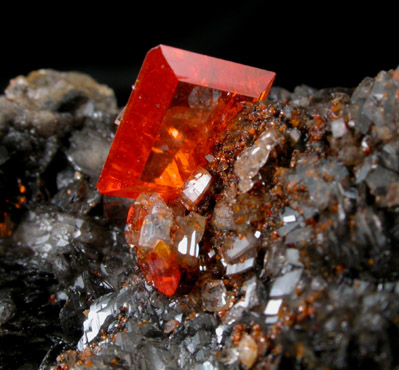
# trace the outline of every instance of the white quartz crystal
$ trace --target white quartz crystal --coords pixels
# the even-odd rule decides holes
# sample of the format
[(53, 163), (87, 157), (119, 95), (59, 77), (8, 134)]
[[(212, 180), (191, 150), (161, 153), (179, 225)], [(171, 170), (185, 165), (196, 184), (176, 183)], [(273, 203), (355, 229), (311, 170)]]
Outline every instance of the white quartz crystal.
[(140, 233), (139, 245), (145, 247), (154, 247), (159, 239), (167, 243), (170, 239), (170, 231), (172, 224), (172, 219), (162, 214), (156, 214), (150, 214), (146, 216), (143, 222)]
[(292, 271), (288, 272), (281, 276), (276, 279), (273, 284), (270, 293), (270, 297), (277, 297), (287, 295), (294, 291), (299, 281), (302, 274), (303, 269), (297, 269)]
[(236, 259), (243, 255), (250, 250), (256, 247), (257, 239), (253, 236), (252, 232), (246, 232), (241, 234), (240, 234), (227, 238), (224, 245), (224, 255), (227, 261), (227, 262), (231, 262)]
[(250, 258), (247, 258), (244, 262), (240, 262), (235, 264), (227, 264), (226, 271), (226, 275), (230, 275), (237, 274), (241, 273), (250, 269), (254, 266), (255, 261), (254, 257)]
[(238, 157), (236, 162), (234, 171), (239, 178), (240, 179), (238, 187), (243, 192), (247, 192), (254, 186), (253, 178), (257, 175), (259, 171), (266, 163), (271, 152), (281, 139), (282, 136), (277, 129), (272, 128), (261, 135), (255, 143), (254, 145), (244, 150)]
[(272, 299), (268, 301), (268, 302), (264, 312), (265, 315), (277, 315), (279, 311), (282, 304), (283, 299)]
[(332, 121), (331, 122), (331, 128), (332, 134), (334, 138), (339, 138), (343, 136), (344, 136), (347, 131), (347, 128), (343, 118), (340, 118), (340, 119)]
[(202, 167), (198, 167), (189, 178), (185, 183), (182, 188), (181, 197), (183, 203), (187, 209), (190, 209), (200, 201), (207, 190), (211, 182), (212, 177), (208, 171)]

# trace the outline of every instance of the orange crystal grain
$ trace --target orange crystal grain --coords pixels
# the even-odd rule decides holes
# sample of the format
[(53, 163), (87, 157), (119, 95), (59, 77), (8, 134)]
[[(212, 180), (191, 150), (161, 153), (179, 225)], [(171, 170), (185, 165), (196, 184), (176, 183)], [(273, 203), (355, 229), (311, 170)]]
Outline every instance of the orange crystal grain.
[(159, 241), (154, 249), (148, 250), (140, 249), (137, 254), (139, 263), (145, 275), (146, 280), (162, 293), (170, 297), (174, 294), (178, 287), (180, 280), (181, 274), (178, 262), (175, 255), (167, 244), (162, 241)]
[(223, 130), (227, 122), (242, 109), (242, 102), (266, 98), (275, 77), (275, 73), (163, 45), (159, 45), (148, 52), (122, 117), (107, 159), (97, 185), (99, 192), (108, 195), (134, 199), (142, 192), (156, 192), (166, 200), (175, 198), (188, 178), (197, 167), (205, 164), (205, 158), (214, 144), (218, 133)]

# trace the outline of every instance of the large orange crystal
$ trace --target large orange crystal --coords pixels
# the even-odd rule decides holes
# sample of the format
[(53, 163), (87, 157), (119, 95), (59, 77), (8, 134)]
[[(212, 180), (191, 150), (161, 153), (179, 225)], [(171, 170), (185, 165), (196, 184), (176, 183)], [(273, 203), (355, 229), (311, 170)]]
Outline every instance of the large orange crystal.
[(135, 199), (140, 192), (157, 192), (165, 199), (174, 198), (194, 169), (205, 163), (205, 157), (215, 143), (216, 134), (225, 127), (225, 123), (240, 111), (243, 101), (250, 101), (265, 98), (275, 77), (275, 73), (166, 46), (160, 45), (150, 50), (146, 57), (126, 107), (110, 151), (97, 185), (99, 192), (104, 194)]

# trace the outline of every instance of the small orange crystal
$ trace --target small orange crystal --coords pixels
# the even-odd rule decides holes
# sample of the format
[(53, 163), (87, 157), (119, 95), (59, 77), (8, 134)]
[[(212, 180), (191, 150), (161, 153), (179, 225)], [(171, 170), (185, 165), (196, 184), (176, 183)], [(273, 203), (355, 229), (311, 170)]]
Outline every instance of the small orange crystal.
[(233, 117), (241, 110), (243, 101), (252, 101), (265, 98), (275, 77), (275, 73), (166, 46), (161, 45), (149, 50), (126, 107), (107, 159), (97, 185), (99, 192), (103, 194), (134, 199), (142, 192), (156, 192), (166, 199), (172, 199), (178, 195), (182, 186), (196, 168), (205, 163), (205, 157), (215, 143), (217, 133), (224, 129), (226, 122)]
[(169, 297), (174, 294), (178, 287), (181, 275), (180, 269), (175, 255), (166, 243), (159, 241), (153, 250), (145, 251), (141, 250), (138, 256), (139, 262), (145, 274), (146, 280), (158, 290)]

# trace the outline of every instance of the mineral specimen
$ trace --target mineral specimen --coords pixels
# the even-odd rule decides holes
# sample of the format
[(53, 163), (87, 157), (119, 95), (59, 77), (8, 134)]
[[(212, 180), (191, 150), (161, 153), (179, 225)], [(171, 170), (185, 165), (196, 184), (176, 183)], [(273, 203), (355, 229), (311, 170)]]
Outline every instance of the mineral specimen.
[[(348, 369), (398, 369), (399, 361), (396, 349), (399, 344), (399, 250), (399, 212), (396, 190), (398, 186), (398, 70), (380, 73), (376, 78), (367, 78), (355, 89), (338, 88), (319, 90), (301, 86), (292, 93), (280, 88), (272, 88), (268, 100), (245, 104), (241, 112), (227, 123), (202, 167), (211, 177), (210, 185), (187, 210), (181, 195), (169, 202), (149, 188), (129, 207), (118, 198), (102, 197), (95, 191), (97, 160), (80, 163), (77, 144), (83, 135), (101, 131), (105, 143), (111, 142), (117, 109), (107, 90), (91, 81), (91, 91), (78, 87), (89, 82), (87, 76), (70, 84), (71, 75), (47, 70), (32, 74), (42, 80), (38, 95), (33, 77), (21, 78), (21, 91), (14, 86), (12, 96), (0, 98), (0, 186), (6, 197), (0, 200), (0, 367), (8, 369), (159, 369)], [(242, 154), (257, 147), (261, 136), (273, 131), (278, 139), (263, 165), (254, 156), (254, 175), (241, 177), (236, 172), (236, 163)], [(60, 127), (48, 127), (49, 136), (37, 128), (45, 128), (51, 113), (60, 119)], [(56, 86), (83, 97), (78, 102), (55, 90)], [(129, 212), (125, 241), (119, 213)], [(251, 189), (239, 189), (242, 179), (250, 181)], [(36, 105), (30, 104), (25, 96), (39, 96)], [(35, 121), (24, 124), (20, 117), (34, 117)]]
[[(180, 280), (180, 269), (193, 270), (198, 269), (199, 245), (206, 223), (201, 221), (190, 226), (181, 219), (174, 221), (170, 212), (159, 212), (154, 200), (159, 193), (165, 200), (174, 199), (180, 191), (179, 201), (189, 210), (194, 210), (209, 188), (213, 176), (202, 166), (215, 143), (216, 138), (228, 121), (242, 109), (242, 102), (266, 97), (274, 78), (274, 73), (240, 65), (160, 45), (148, 53), (128, 104), (117, 118), (119, 128), (108, 158), (98, 182), (98, 188), (101, 193), (134, 198), (138, 196), (129, 213), (126, 231), (127, 242), (136, 248), (139, 263), (144, 270), (147, 281), (169, 296), (174, 295)], [(239, 234), (232, 242), (232, 246), (226, 250), (225, 259), (230, 263), (255, 246), (254, 238), (250, 232)], [(268, 154), (278, 142), (277, 133), (271, 131), (258, 139), (267, 158)], [(179, 230), (171, 239), (171, 228), (174, 223)], [(154, 87), (162, 81), (165, 85), (156, 92)], [(142, 205), (143, 197), (148, 197), (146, 204)], [(158, 203), (168, 209), (159, 198)], [(178, 260), (179, 266), (172, 266)], [(167, 259), (162, 261), (162, 255)]]

